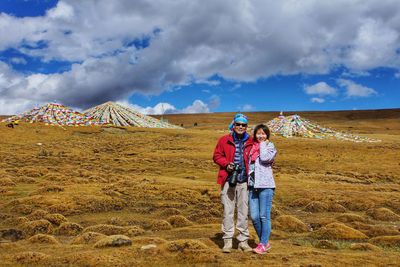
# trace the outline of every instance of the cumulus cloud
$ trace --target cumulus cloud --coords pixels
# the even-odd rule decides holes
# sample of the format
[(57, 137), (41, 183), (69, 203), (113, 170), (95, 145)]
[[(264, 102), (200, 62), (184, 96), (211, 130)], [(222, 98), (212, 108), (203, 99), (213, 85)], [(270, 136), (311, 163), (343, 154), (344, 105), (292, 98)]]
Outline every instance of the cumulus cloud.
[(338, 79), (337, 81), (339, 85), (345, 89), (347, 93), (345, 93), (347, 97), (368, 97), (373, 95), (377, 95), (377, 92), (372, 88), (367, 87), (356, 83), (350, 80), (342, 79)]
[(328, 95), (335, 95), (337, 94), (337, 90), (326, 83), (324, 82), (319, 82), (313, 85), (306, 85), (304, 86), (304, 90), (307, 94), (312, 95), (317, 95), (321, 96)]
[(317, 103), (324, 103), (325, 101), (325, 99), (317, 97), (314, 97), (310, 99), (312, 101), (310, 102)]
[(255, 109), (254, 106), (253, 106), (250, 104), (245, 104), (243, 105), (238, 107), (238, 110), (241, 111), (246, 112), (253, 111)]
[(192, 114), (197, 113), (207, 113), (211, 112), (207, 104), (200, 100), (195, 100), (192, 104), (182, 109), (178, 109), (173, 105), (169, 103), (159, 103), (157, 104), (153, 107), (143, 107), (139, 105), (136, 104), (132, 104), (126, 101), (117, 101), (119, 104), (130, 107), (144, 114), (153, 115), (169, 114), (190, 113)]
[[(303, 1), (239, 0), (234, 6), (227, 0), (189, 1), (185, 0), (169, 1), (136, 1), (60, 0), (57, 5), (43, 16), (19, 18), (0, 13), (0, 50), (13, 48), (24, 54), (45, 62), (52, 61), (71, 62), (71, 69), (62, 73), (44, 74), (19, 74), (19, 81), (2, 89), (0, 99), (10, 99), (35, 102), (56, 99), (71, 106), (84, 108), (110, 100), (122, 100), (134, 93), (157, 94), (164, 90), (192, 83), (205, 83), (209, 85), (218, 85), (218, 81), (209, 80), (215, 75), (234, 82), (252, 82), (271, 75), (310, 74), (328, 74), (334, 67), (341, 66), (360, 73), (379, 67), (400, 68), (400, 22), (400, 7), (396, 1), (319, 1), (307, 0)], [(7, 73), (2, 73), (5, 80), (12, 79)]]
[(27, 63), (27, 62), (24, 58), (20, 57), (14, 57), (10, 59), (10, 62), (16, 64), (26, 65)]

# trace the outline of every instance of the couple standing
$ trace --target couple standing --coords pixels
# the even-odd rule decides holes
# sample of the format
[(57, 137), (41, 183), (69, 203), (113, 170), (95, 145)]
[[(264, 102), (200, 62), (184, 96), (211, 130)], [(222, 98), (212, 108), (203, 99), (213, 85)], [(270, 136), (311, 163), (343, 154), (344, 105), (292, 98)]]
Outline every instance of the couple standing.
[[(270, 133), (268, 127), (262, 124), (256, 126), (252, 137), (247, 133), (248, 119), (244, 114), (236, 114), (230, 126), (231, 133), (220, 138), (216, 146), (213, 157), (214, 162), (219, 165), (218, 182), (221, 186), (221, 199), (224, 209), (222, 228), (224, 244), (223, 251), (227, 253), (231, 252), (232, 246), (232, 240), (234, 233), (234, 224), (235, 206), (237, 209), (237, 222), (236, 227), (239, 233), (237, 237), (239, 244), (239, 249), (248, 252), (254, 251), (255, 253), (264, 254), (271, 248), (269, 241), (271, 230), (271, 215), (272, 201), (275, 188), (275, 184), (272, 172), (272, 164), (277, 152), (273, 144), (269, 141)], [(256, 248), (252, 249), (248, 244), (249, 235), (248, 222), (248, 216), (249, 206), (252, 222), (260, 241)], [(233, 185), (228, 182), (237, 165), (239, 166), (239, 172), (236, 185)]]

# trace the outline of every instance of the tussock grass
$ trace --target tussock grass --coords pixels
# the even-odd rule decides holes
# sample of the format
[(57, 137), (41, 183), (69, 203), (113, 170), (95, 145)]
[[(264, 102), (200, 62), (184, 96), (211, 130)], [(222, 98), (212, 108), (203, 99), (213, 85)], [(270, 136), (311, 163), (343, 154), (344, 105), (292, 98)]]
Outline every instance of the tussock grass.
[[(286, 139), (275, 136), (270, 137), (280, 152), (273, 167), (277, 186), (274, 202), (271, 241), (273, 248), (266, 258), (234, 252), (229, 255), (220, 254), (222, 209), (219, 192), (220, 188), (216, 183), (217, 168), (211, 158), (217, 139), (226, 132), (226, 126), (234, 114), (182, 115), (170, 115), (186, 124), (195, 120), (200, 126), (182, 131), (157, 129), (128, 128), (122, 131), (104, 131), (99, 127), (58, 128), (24, 123), (10, 130), (0, 123), (0, 138), (2, 142), (0, 153), (0, 178), (7, 178), (0, 187), (0, 230), (28, 231), (27, 238), (40, 234), (53, 235), (63, 223), (77, 223), (85, 229), (77, 235), (56, 235), (59, 245), (32, 243), (27, 240), (14, 240), (0, 236), (0, 257), (5, 265), (88, 266), (177, 266), (181, 265), (236, 266), (283, 265), (304, 266), (313, 265), (329, 266), (333, 263), (339, 266), (394, 265), (398, 260), (398, 247), (395, 240), (399, 236), (400, 221), (383, 219), (376, 210), (384, 208), (399, 215), (400, 163), (400, 121), (392, 118), (375, 119), (370, 116), (358, 116), (361, 112), (310, 113), (302, 115), (329, 127), (346, 130), (349, 125), (354, 133), (363, 133), (374, 138), (380, 138), (384, 142), (371, 144), (358, 144), (325, 140)], [(94, 244), (109, 235), (125, 235), (133, 241), (132, 245), (101, 249), (95, 248)], [(308, 226), (313, 233), (289, 230), (293, 226), (278, 228), (288, 222), (276, 220), (282, 216), (291, 216)], [(383, 248), (385, 255), (364, 245), (356, 249), (351, 248), (352, 242), (366, 242)], [(265, 113), (250, 114), (250, 120), (255, 123), (268, 121), (272, 116)], [(324, 240), (336, 245), (340, 251), (315, 247)], [(28, 251), (42, 253), (44, 258), (26, 255), (18, 260), (14, 256)], [(251, 239), (249, 243), (254, 246), (255, 234), (250, 222)], [(166, 223), (173, 224), (171, 229), (156, 230)], [(139, 248), (153, 244), (158, 246), (146, 251)], [(357, 239), (346, 239), (358, 230)], [(42, 220), (48, 222), (43, 225), (33, 226)], [(171, 216), (182, 216), (174, 220)]]
[(308, 230), (308, 226), (303, 222), (297, 218), (293, 216), (287, 215), (284, 215), (277, 217), (274, 222), (274, 228), (289, 232), (307, 232)]
[(60, 244), (58, 240), (53, 236), (45, 234), (36, 234), (28, 239), (28, 240), (30, 243), (47, 244), (55, 245)]
[(83, 231), (83, 227), (80, 225), (76, 223), (68, 222), (64, 222), (55, 230), (56, 234), (61, 235), (71, 236), (75, 236), (82, 232)]

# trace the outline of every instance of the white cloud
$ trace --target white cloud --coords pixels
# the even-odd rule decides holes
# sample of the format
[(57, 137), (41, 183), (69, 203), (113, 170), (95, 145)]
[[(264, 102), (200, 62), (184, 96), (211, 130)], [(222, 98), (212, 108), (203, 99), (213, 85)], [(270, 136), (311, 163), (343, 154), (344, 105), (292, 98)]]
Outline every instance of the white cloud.
[(130, 102), (124, 101), (117, 101), (119, 104), (130, 107), (144, 114), (155, 115), (167, 114), (190, 113), (209, 113), (210, 111), (208, 105), (203, 102), (204, 101), (199, 100), (195, 100), (192, 104), (182, 109), (178, 109), (173, 105), (169, 103), (159, 103), (157, 104), (153, 107), (143, 107), (139, 105), (128, 103)]
[(250, 104), (245, 104), (243, 105), (238, 107), (238, 110), (241, 111), (245, 112), (252, 111), (255, 109), (254, 106), (253, 106)]
[(356, 83), (350, 80), (342, 79), (338, 79), (337, 81), (340, 86), (345, 88), (347, 97), (368, 97), (373, 95), (377, 95), (377, 92), (373, 89)]
[(189, 106), (183, 109), (182, 112), (178, 112), (181, 113), (209, 113), (210, 111), (207, 104), (206, 104), (200, 100), (195, 100), (192, 105)]
[(310, 102), (317, 103), (324, 103), (325, 101), (325, 99), (316, 97), (314, 97), (310, 99), (312, 101)]
[(319, 82), (313, 85), (308, 85), (304, 86), (304, 90), (307, 94), (312, 95), (318, 95), (322, 96), (327, 95), (335, 95), (337, 94), (337, 90), (326, 83), (324, 82)]
[(15, 64), (17, 64), (26, 65), (27, 63), (27, 62), (24, 58), (20, 57), (14, 57), (10, 59), (10, 63), (11, 62)]

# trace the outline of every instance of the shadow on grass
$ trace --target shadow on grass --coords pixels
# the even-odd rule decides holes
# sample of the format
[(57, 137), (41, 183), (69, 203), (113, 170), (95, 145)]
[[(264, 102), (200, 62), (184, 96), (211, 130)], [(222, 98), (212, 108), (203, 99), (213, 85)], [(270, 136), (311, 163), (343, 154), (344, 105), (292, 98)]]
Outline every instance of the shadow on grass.
[[(213, 236), (215, 237), (211, 237), (210, 240), (214, 242), (220, 249), (222, 249), (224, 245), (223, 237), (223, 233), (217, 233)], [(249, 239), (248, 242), (249, 246), (253, 248), (255, 248), (257, 245), (254, 239)], [(235, 238), (233, 238), (233, 249), (237, 249), (238, 247), (238, 243), (239, 243), (237, 239)]]

